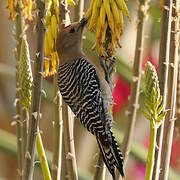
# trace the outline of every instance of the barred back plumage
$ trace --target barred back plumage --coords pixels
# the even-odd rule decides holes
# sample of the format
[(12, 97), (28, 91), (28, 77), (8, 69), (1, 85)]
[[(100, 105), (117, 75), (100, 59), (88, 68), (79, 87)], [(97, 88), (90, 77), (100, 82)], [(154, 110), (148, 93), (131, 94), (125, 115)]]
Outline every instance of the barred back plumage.
[(112, 133), (111, 128), (112, 121), (111, 117), (108, 113), (108, 109), (105, 105), (105, 100), (104, 100), (99, 80), (95, 67), (88, 61), (84, 58), (80, 58), (59, 66), (58, 77), (58, 83), (60, 92), (65, 102), (69, 105), (73, 112), (84, 126), (86, 128), (94, 135), (96, 135), (97, 141), (101, 150), (105, 163), (114, 178), (115, 178), (115, 172), (114, 174), (115, 166), (119, 170), (122, 176), (124, 176), (123, 169), (123, 158), (118, 146)]

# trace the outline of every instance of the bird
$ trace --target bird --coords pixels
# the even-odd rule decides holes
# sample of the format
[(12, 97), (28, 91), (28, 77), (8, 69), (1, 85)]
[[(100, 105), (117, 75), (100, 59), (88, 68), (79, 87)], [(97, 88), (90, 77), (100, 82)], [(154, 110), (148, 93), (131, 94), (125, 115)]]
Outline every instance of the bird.
[(109, 107), (112, 107), (113, 99), (111, 91), (109, 86), (105, 79), (101, 75), (97, 67), (87, 58), (82, 49), (82, 40), (83, 30), (87, 22), (83, 18), (80, 22), (76, 22), (61, 29), (58, 35), (56, 43), (56, 48), (60, 59), (59, 63), (58, 72), (58, 82), (59, 90), (61, 94), (63, 99), (70, 108), (75, 115), (80, 121), (83, 126), (91, 133), (95, 136), (101, 153), (103, 158), (104, 162), (112, 176), (113, 180), (115, 180), (115, 170), (117, 169), (122, 177), (124, 177), (123, 162), (123, 157), (122, 153), (119, 148), (112, 131), (112, 124), (113, 118)]

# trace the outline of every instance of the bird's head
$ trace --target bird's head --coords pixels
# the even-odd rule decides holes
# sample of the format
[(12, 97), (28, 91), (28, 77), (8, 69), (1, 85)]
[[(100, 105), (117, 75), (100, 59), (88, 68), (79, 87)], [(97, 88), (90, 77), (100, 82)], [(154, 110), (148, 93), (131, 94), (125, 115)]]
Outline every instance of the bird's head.
[(81, 50), (81, 45), (82, 35), (84, 27), (86, 24), (87, 23), (85, 19), (83, 18), (80, 22), (76, 22), (66, 27), (62, 28), (63, 29), (59, 32), (56, 45), (58, 54), (60, 55), (64, 53), (69, 53), (72, 49), (77, 48), (77, 49), (80, 48)]

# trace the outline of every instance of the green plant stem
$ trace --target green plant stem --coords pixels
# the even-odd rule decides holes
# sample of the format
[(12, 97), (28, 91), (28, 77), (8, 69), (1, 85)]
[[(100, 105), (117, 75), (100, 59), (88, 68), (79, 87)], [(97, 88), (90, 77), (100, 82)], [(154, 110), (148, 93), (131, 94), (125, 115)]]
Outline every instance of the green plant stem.
[(48, 163), (45, 152), (42, 141), (41, 136), (38, 128), (37, 135), (37, 143), (36, 147), (37, 145), (37, 150), (38, 156), (40, 160), (41, 164), (41, 166), (43, 173), (44, 180), (50, 180), (52, 179), (51, 176), (49, 168)]
[(167, 104), (166, 109), (168, 109), (168, 111), (165, 120), (165, 126), (164, 141), (163, 146), (162, 163), (160, 176), (159, 180), (167, 180), (168, 178), (169, 168), (171, 153), (172, 143), (173, 139), (174, 127), (175, 120), (176, 102), (177, 83), (178, 65), (178, 57), (179, 37), (179, 21), (178, 17), (179, 9), (179, 0), (173, 0), (172, 16), (171, 27), (170, 49), (170, 54), (169, 59), (170, 63), (169, 70), (168, 89)]
[[(166, 104), (167, 96), (167, 92), (168, 74), (169, 54), (170, 39), (171, 19), (172, 4), (172, 0), (164, 0), (163, 3), (162, 15), (161, 22), (161, 35), (160, 40), (159, 59), (159, 74), (158, 72), (160, 90), (161, 94), (163, 97), (163, 102), (164, 106)], [(154, 167), (152, 180), (158, 180), (159, 178), (160, 169), (161, 159), (162, 146), (164, 127), (164, 120), (163, 118), (161, 126), (158, 128), (157, 137), (156, 143), (157, 143), (155, 154), (155, 162)]]
[(145, 180), (151, 180), (152, 178), (153, 173), (154, 161), (154, 157), (156, 144), (157, 128), (155, 127), (156, 126), (151, 124), (150, 127), (150, 142), (148, 150), (148, 154), (146, 168)]
[[(139, 107), (139, 102), (140, 86), (142, 69), (142, 65), (143, 45), (143, 41), (144, 27), (145, 15), (147, 14), (148, 4), (149, 0), (139, 0), (138, 13), (138, 23), (137, 30), (136, 45), (134, 62), (133, 69), (133, 80), (131, 84), (131, 91), (129, 104), (128, 113), (128, 118), (127, 129), (126, 129), (124, 138), (122, 146), (122, 150), (124, 157), (124, 169), (126, 166), (127, 158), (130, 150), (130, 146), (132, 139), (135, 123), (137, 111)], [(143, 9), (141, 8), (144, 7)]]
[(45, 29), (44, 25), (45, 13), (45, 2), (41, 0), (36, 0), (37, 6), (37, 23), (36, 27), (37, 37), (37, 47), (36, 51), (35, 68), (34, 81), (33, 85), (32, 102), (31, 110), (32, 112), (29, 124), (27, 147), (25, 158), (25, 171), (23, 177), (24, 180), (32, 180), (33, 178), (34, 160), (36, 144), (37, 130), (38, 125), (40, 116), (40, 105), (41, 101), (42, 85), (42, 80), (43, 80), (42, 76), (44, 57), (44, 43)]
[(23, 29), (22, 31), (23, 25), (23, 21), (20, 4), (21, 2), (20, 0), (17, 4), (16, 8), (16, 12), (17, 14), (15, 20), (15, 26), (16, 32), (15, 36), (16, 42), (16, 49), (15, 53), (16, 61), (16, 97), (15, 101), (16, 111), (16, 132), (17, 136), (18, 152), (17, 157), (18, 155), (18, 174), (20, 178), (21, 179), (22, 179), (23, 173), (23, 162), (24, 158), (23, 149), (22, 138), (23, 138), (22, 134), (22, 130), (21, 107), (19, 99), (20, 99), (19, 87), (19, 83), (18, 72), (19, 72), (18, 67), (20, 65), (18, 65), (20, 54), (22, 38)]
[(28, 128), (29, 114), (28, 110), (24, 107), (22, 105), (21, 112), (22, 126), (22, 147), (23, 159), (24, 161), (26, 149), (27, 143), (27, 132)]

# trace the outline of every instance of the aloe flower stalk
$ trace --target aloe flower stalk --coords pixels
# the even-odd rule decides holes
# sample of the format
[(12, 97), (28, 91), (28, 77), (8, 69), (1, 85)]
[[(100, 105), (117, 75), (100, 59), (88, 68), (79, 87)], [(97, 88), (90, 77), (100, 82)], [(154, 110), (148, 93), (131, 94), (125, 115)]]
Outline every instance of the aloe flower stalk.
[(23, 162), (24, 160), (25, 155), (27, 140), (27, 131), (28, 127), (29, 115), (28, 114), (30, 109), (31, 103), (31, 89), (33, 80), (31, 66), (29, 50), (29, 47), (25, 35), (22, 39), (21, 47), (20, 51), (19, 66), (19, 72), (18, 76), (20, 88), (20, 95), (21, 113), (20, 111), (22, 122), (21, 128), (22, 140), (22, 146)]
[(146, 167), (146, 171), (145, 180), (150, 180), (152, 179), (154, 163), (154, 159), (156, 143), (157, 130), (166, 114), (164, 110), (164, 106), (162, 102), (162, 96), (160, 95), (160, 91), (158, 77), (155, 69), (153, 65), (149, 62), (147, 62), (145, 68), (145, 109), (143, 112), (146, 119), (150, 121), (150, 142)]
[(21, 44), (21, 49), (19, 65), (19, 80), (21, 89), (20, 92), (20, 101), (23, 106), (28, 109), (28, 111), (30, 110), (31, 102), (31, 89), (33, 80), (31, 66), (29, 51), (29, 47), (26, 38), (24, 37)]

